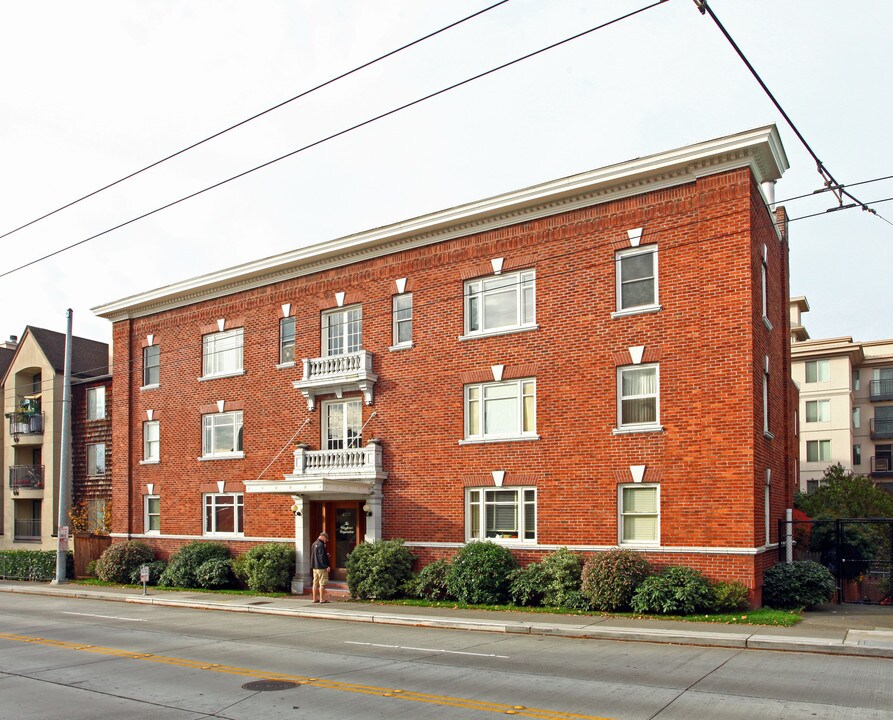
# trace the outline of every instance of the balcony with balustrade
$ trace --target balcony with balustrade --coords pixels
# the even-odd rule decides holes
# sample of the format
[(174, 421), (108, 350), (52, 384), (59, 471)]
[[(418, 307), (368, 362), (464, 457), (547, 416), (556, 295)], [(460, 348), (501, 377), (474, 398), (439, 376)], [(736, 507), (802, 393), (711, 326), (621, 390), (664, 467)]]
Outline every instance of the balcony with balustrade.
[(373, 401), (373, 387), (379, 376), (372, 371), (373, 363), (373, 354), (365, 350), (355, 352), (346, 353), (316, 358), (303, 358), (303, 378), (293, 383), (294, 387), (299, 390), (307, 401), (309, 411), (315, 410), (316, 396), (320, 395), (333, 394), (341, 398), (344, 392), (362, 391), (366, 405), (371, 405)]
[(888, 478), (893, 477), (893, 459), (889, 456), (871, 456), (871, 469), (870, 474), (872, 478)]
[(884, 439), (893, 439), (893, 420), (889, 419), (882, 419), (872, 418), (870, 421), (870, 436), (873, 440)]
[(893, 400), (893, 379), (878, 379), (870, 381), (870, 402), (880, 402)]
[(23, 488), (32, 489), (44, 489), (44, 466), (40, 465), (13, 465), (9, 467), (9, 486), (16, 495), (18, 490)]

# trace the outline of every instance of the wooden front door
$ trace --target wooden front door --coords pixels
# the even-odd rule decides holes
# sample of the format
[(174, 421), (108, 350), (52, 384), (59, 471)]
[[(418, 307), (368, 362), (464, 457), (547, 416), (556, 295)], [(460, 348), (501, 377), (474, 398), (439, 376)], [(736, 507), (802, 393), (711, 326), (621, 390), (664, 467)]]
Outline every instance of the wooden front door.
[(329, 535), (328, 549), (332, 566), (331, 577), (335, 580), (346, 580), (347, 574), (346, 567), (347, 555), (362, 541), (365, 517), (361, 509), (361, 503), (354, 501), (325, 502), (324, 515), (324, 522), (325, 528)]

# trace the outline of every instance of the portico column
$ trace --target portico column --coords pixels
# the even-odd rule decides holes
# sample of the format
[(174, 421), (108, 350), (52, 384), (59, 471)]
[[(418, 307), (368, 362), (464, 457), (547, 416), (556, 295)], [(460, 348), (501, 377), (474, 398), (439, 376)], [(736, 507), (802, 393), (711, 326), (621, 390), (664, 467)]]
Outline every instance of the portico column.
[(364, 542), (369, 543), (382, 539), (382, 496), (380, 483), (376, 483), (375, 491), (366, 499), (365, 504), (369, 509), (371, 516), (367, 515), (365, 529)]
[(309, 509), (309, 505), (301, 495), (292, 495), (293, 503), (292, 509), (294, 513), (295, 531), (295, 570), (291, 585), (292, 594), (302, 595), (304, 591), (304, 585), (311, 583), (311, 574), (309, 564), (304, 561), (310, 547), (309, 526), (309, 518), (305, 515)]

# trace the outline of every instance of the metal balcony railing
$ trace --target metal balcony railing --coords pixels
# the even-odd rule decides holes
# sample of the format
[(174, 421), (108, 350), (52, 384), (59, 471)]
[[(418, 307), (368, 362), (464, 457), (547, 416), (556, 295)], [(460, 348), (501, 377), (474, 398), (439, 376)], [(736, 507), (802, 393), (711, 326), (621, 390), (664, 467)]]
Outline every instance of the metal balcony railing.
[(871, 456), (871, 475), (874, 477), (882, 477), (893, 476), (893, 460), (888, 456)]
[(39, 519), (14, 519), (14, 541), (39, 541), (41, 538), (41, 520)]
[(870, 381), (870, 400), (873, 402), (889, 400), (893, 400), (893, 379), (880, 379)]
[(9, 435), (15, 437), (22, 435), (27, 435), (42, 434), (44, 426), (44, 417), (43, 413), (26, 414), (20, 413), (13, 413), (8, 418)]
[(884, 419), (880, 420), (873, 418), (870, 421), (870, 434), (872, 439), (884, 439), (893, 438), (893, 420)]
[(9, 467), (9, 487), (14, 490), (22, 488), (34, 488), (39, 489), (44, 488), (44, 466), (40, 465), (14, 465)]

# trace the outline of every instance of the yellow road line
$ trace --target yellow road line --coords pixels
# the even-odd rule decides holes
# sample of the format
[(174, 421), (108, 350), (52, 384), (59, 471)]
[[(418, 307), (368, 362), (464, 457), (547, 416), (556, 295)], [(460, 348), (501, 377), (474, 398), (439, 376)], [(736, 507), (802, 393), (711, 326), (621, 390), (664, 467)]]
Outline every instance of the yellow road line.
[(611, 720), (605, 717), (578, 714), (446, 696), (344, 682), (312, 677), (268, 672), (257, 670), (138, 652), (8, 633), (0, 633), (0, 640), (27, 643), (121, 658), (214, 672), (245, 677), (287, 681), (307, 686), (343, 692), (349, 692), (414, 702), (518, 716), (543, 720)]

